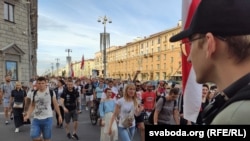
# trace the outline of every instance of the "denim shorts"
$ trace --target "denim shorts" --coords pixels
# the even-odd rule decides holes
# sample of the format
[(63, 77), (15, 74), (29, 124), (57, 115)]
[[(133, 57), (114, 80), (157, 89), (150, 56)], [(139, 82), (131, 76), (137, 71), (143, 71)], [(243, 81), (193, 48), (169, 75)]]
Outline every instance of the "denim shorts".
[(3, 101), (3, 107), (7, 108), (6, 107), (8, 108), (9, 106), (9, 102), (10, 98), (4, 98)]
[(40, 138), (42, 132), (43, 137), (46, 141), (46, 139), (51, 139), (52, 131), (52, 124), (53, 118), (51, 117), (44, 119), (35, 119), (35, 117), (32, 121), (30, 131), (30, 135), (32, 139), (35, 139)]

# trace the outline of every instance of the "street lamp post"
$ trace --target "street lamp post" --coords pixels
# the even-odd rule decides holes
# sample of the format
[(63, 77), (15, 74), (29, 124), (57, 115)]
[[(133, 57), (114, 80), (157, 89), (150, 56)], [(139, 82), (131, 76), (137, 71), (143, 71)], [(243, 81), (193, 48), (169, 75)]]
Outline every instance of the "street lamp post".
[(107, 58), (106, 53), (107, 38), (106, 27), (106, 23), (109, 22), (107, 23), (112, 23), (112, 21), (105, 16), (103, 17), (99, 17), (98, 22), (101, 22), (104, 26), (104, 30), (103, 37), (101, 34), (101, 42), (103, 38), (102, 46), (103, 44), (103, 63), (104, 67), (103, 74), (104, 79), (106, 79), (107, 76), (106, 71), (106, 62), (107, 64), (106, 56)]
[(57, 72), (57, 76), (59, 76), (59, 71), (58, 73), (59, 69), (58, 71), (59, 67), (60, 64), (59, 63), (59, 58), (56, 58), (56, 64)]
[(73, 51), (71, 49), (67, 49), (64, 51), (68, 52), (68, 56), (66, 58), (68, 65), (68, 75), (70, 78), (70, 71), (71, 73), (70, 67), (71, 61), (71, 57), (69, 53)]

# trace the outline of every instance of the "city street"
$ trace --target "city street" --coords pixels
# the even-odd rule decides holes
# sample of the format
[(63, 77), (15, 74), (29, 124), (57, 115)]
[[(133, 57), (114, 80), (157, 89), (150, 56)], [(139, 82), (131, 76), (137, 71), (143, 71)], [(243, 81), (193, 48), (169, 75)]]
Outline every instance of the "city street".
[[(1, 104), (0, 109), (0, 134), (1, 132), (0, 140), (3, 141), (31, 141), (29, 134), (30, 127), (29, 125), (25, 125), (20, 128), (20, 132), (19, 133), (15, 133), (14, 131), (15, 129), (13, 121), (10, 121), (10, 124), (6, 125), (5, 125), (4, 121), (5, 123), (3, 112), (3, 108)], [(90, 121), (88, 112), (85, 111), (79, 115), (79, 125), (78, 132), (79, 140), (86, 141), (99, 141), (100, 139), (100, 129), (98, 125), (93, 126)], [(54, 120), (53, 126), (52, 141), (66, 141), (71, 140), (66, 137), (66, 135), (65, 130), (60, 128), (56, 128), (56, 121)], [(133, 140), (134, 141), (139, 141), (139, 137), (137, 132)], [(72, 125), (71, 128), (72, 130)]]

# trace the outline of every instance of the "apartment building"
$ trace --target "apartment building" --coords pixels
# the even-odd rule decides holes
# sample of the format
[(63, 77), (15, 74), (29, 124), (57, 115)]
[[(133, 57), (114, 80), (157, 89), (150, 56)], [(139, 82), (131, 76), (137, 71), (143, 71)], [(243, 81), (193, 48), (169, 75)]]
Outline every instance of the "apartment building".
[[(171, 79), (176, 80), (181, 80), (182, 73), (181, 66), (181, 55), (180, 42), (173, 43), (169, 42), (169, 38), (173, 35), (178, 33), (181, 29), (181, 23), (178, 23), (177, 27), (153, 34), (147, 37), (137, 39), (133, 41), (126, 44), (125, 46), (113, 47), (109, 50), (107, 50), (107, 77), (113, 78), (117, 78), (125, 80), (132, 79), (137, 71), (141, 71), (137, 78), (142, 81), (151, 80), (167, 80)], [(97, 68), (101, 73), (103, 69), (103, 62), (102, 58), (103, 58), (102, 52), (95, 53), (95, 64)], [(104, 74), (100, 73), (100, 78)]]

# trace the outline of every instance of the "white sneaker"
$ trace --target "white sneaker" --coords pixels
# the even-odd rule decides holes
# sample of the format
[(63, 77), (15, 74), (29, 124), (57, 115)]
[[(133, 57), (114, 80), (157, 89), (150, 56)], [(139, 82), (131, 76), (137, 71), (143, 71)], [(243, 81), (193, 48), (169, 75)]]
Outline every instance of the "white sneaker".
[(86, 111), (88, 111), (88, 107), (86, 107)]
[(5, 123), (6, 125), (9, 124), (8, 120), (6, 120)]
[(15, 131), (15, 133), (18, 133), (19, 132), (19, 128), (16, 128)]

